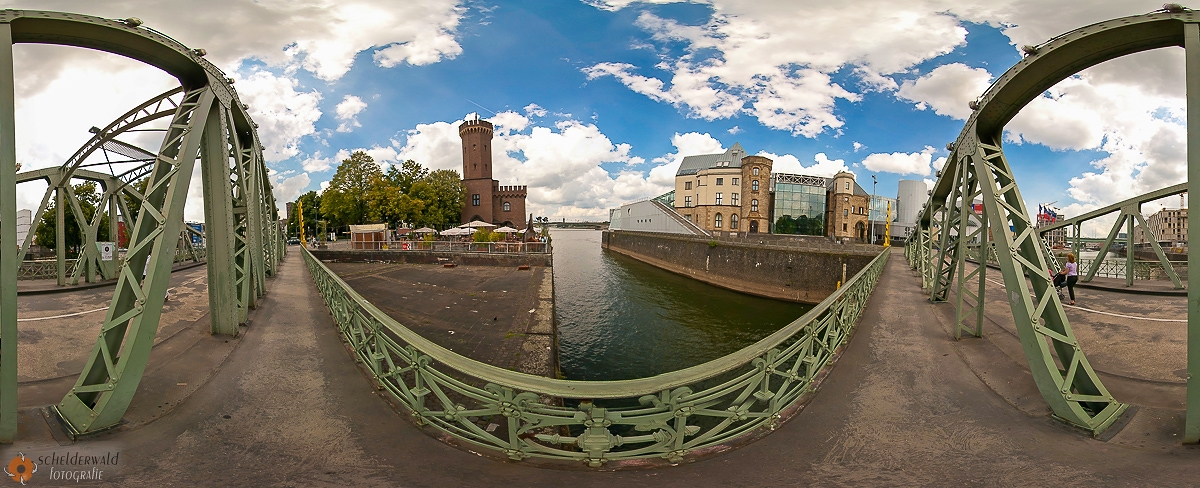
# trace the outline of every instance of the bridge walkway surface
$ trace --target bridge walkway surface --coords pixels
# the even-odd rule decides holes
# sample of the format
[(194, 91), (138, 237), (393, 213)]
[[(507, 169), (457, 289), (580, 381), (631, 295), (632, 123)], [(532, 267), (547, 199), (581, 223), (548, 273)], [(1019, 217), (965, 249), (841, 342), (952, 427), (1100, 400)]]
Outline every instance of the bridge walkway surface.
[[(1034, 390), (1027, 372), (988, 339), (953, 341), (945, 314), (953, 305), (928, 303), (915, 275), (898, 253), (890, 261), (851, 344), (810, 404), (798, 415), (769, 436), (734, 450), (670, 468), (613, 472), (539, 468), (477, 455), (445, 444), (421, 432), (376, 393), (346, 350), (300, 257), (293, 254), (284, 263), (247, 329), (210, 379), (168, 413), (138, 428), (124, 428), (76, 442), (73, 449), (101, 446), (120, 450), (120, 469), (110, 480), (128, 486), (302, 485), (307, 486), (480, 486), (546, 484), (581, 486), (644, 485), (686, 486), (917, 485), (1165, 485), (1192, 481), (1200, 474), (1192, 449), (1175, 445), (1134, 445), (1096, 440), (1049, 417), (1036, 401), (1012, 395)], [(157, 403), (174, 384), (144, 382), (133, 405)], [(24, 424), (19, 442), (4, 449), (4, 455), (52, 442)], [(1182, 420), (1148, 436), (1154, 439), (1182, 429)], [(1117, 435), (1143, 436), (1133, 423)]]

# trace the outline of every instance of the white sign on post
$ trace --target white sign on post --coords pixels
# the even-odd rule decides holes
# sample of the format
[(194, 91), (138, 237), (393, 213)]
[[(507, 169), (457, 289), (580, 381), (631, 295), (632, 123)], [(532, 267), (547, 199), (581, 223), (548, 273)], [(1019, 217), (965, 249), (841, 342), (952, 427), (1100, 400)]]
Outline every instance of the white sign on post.
[(101, 260), (108, 261), (113, 260), (114, 258), (115, 243), (111, 242), (98, 242), (97, 245), (101, 256)]

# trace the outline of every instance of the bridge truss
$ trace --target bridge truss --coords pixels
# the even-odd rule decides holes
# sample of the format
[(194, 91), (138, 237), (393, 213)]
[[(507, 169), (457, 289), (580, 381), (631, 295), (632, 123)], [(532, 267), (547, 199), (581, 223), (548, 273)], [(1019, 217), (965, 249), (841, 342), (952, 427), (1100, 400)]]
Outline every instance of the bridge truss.
[[(249, 310), (263, 294), (265, 278), (274, 274), (285, 247), (256, 128), (224, 72), (204, 59), (204, 50), (189, 48), (133, 19), (117, 20), (67, 13), (23, 10), (0, 10), (0, 244), (0, 268), (0, 442), (13, 442), (17, 426), (17, 269), (33, 236), (16, 246), (16, 190), (18, 182), (44, 181), (49, 185), (33, 223), (40, 221), (52, 197), (55, 202), (58, 244), (56, 254), (58, 284), (94, 279), (117, 279), (114, 293), (94, 347), (74, 387), (52, 409), (75, 435), (92, 433), (117, 425), (130, 403), (143, 374), (158, 327), (173, 262), (183, 227), (183, 216), (194, 167), (199, 159), (203, 190), (210, 314), (212, 333), (236, 335)], [(101, 129), (62, 166), (16, 174), (14, 81), (12, 45), (16, 43), (54, 44), (94, 49), (133, 58), (159, 68), (176, 77), (182, 86), (154, 97)], [(116, 215), (124, 217), (130, 232), (128, 250), (122, 264), (101, 259), (94, 243), (103, 214), (108, 214), (111, 235), (115, 235)], [(71, 277), (67, 278), (64, 248), (65, 214), (69, 210), (80, 224), (85, 241)], [(103, 190), (100, 207), (90, 219), (84, 213), (70, 183), (74, 180), (95, 181)], [(120, 140), (120, 135), (145, 130), (159, 120), (166, 122), (160, 148), (154, 153)], [(136, 215), (129, 210), (126, 199), (140, 203)], [(99, 150), (107, 156), (102, 163), (90, 157)], [(128, 158), (114, 162), (109, 153)], [(108, 166), (108, 174), (90, 168)]]
[[(1109, 393), (1087, 359), (1081, 344), (1077, 340), (1047, 272), (1055, 260), (1047, 251), (1041, 235), (1056, 227), (1073, 227), (1076, 250), (1080, 244), (1079, 223), (1116, 212), (1120, 213), (1098, 258), (1088, 268), (1085, 280), (1091, 280), (1121, 227), (1146, 226), (1140, 214), (1140, 204), (1190, 190), (1192, 183), (1200, 184), (1200, 92), (1200, 13), (1173, 6), (1163, 11), (1109, 20), (1066, 33), (1037, 46), (1025, 46), (1026, 57), (997, 79), (981, 98), (971, 103), (973, 112), (956, 141), (949, 146), (951, 153), (918, 220), (917, 231), (906, 247), (906, 256), (920, 274), (933, 302), (949, 301), (951, 287), (957, 288), (955, 338), (965, 333), (982, 336), (986, 260), (997, 264), (1021, 343), (1035, 383), (1056, 417), (1100, 435), (1128, 408)], [(1185, 47), (1188, 118), (1188, 182), (1144, 195), (1041, 229), (1035, 229), (1002, 146), (1003, 127), (1026, 105), (1060, 81), (1094, 65), (1126, 55), (1169, 46)], [(1200, 301), (1200, 290), (1189, 288), (1187, 408), (1184, 443), (1200, 442)], [(1200, 280), (1199, 253), (1189, 253), (1188, 280)], [(1182, 284), (1158, 246), (1154, 249), (1177, 288)], [(1200, 226), (1189, 227), (1189, 242), (1200, 242)], [(977, 259), (981, 264), (968, 273), (965, 261)], [(1132, 257), (1126, 272), (1127, 282), (1132, 285)]]

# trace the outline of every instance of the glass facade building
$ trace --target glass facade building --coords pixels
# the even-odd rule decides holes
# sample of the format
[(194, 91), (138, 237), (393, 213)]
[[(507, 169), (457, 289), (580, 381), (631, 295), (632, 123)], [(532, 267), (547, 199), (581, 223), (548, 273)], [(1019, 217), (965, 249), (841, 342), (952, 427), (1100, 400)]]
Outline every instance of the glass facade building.
[(772, 175), (771, 181), (773, 196), (772, 234), (793, 234), (821, 236), (825, 234), (826, 186), (826, 178), (802, 175), (777, 173)]

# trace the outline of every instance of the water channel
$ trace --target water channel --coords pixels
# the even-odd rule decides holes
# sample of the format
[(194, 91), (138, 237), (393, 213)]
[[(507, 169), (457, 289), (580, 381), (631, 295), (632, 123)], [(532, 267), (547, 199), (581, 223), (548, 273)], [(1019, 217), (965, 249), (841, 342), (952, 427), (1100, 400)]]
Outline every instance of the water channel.
[(706, 362), (750, 345), (803, 315), (812, 306), (750, 296), (710, 285), (669, 272), (601, 248), (601, 231), (591, 230), (553, 229), (555, 306), (558, 320), (561, 369), (567, 378), (578, 380), (617, 380), (651, 376)]

